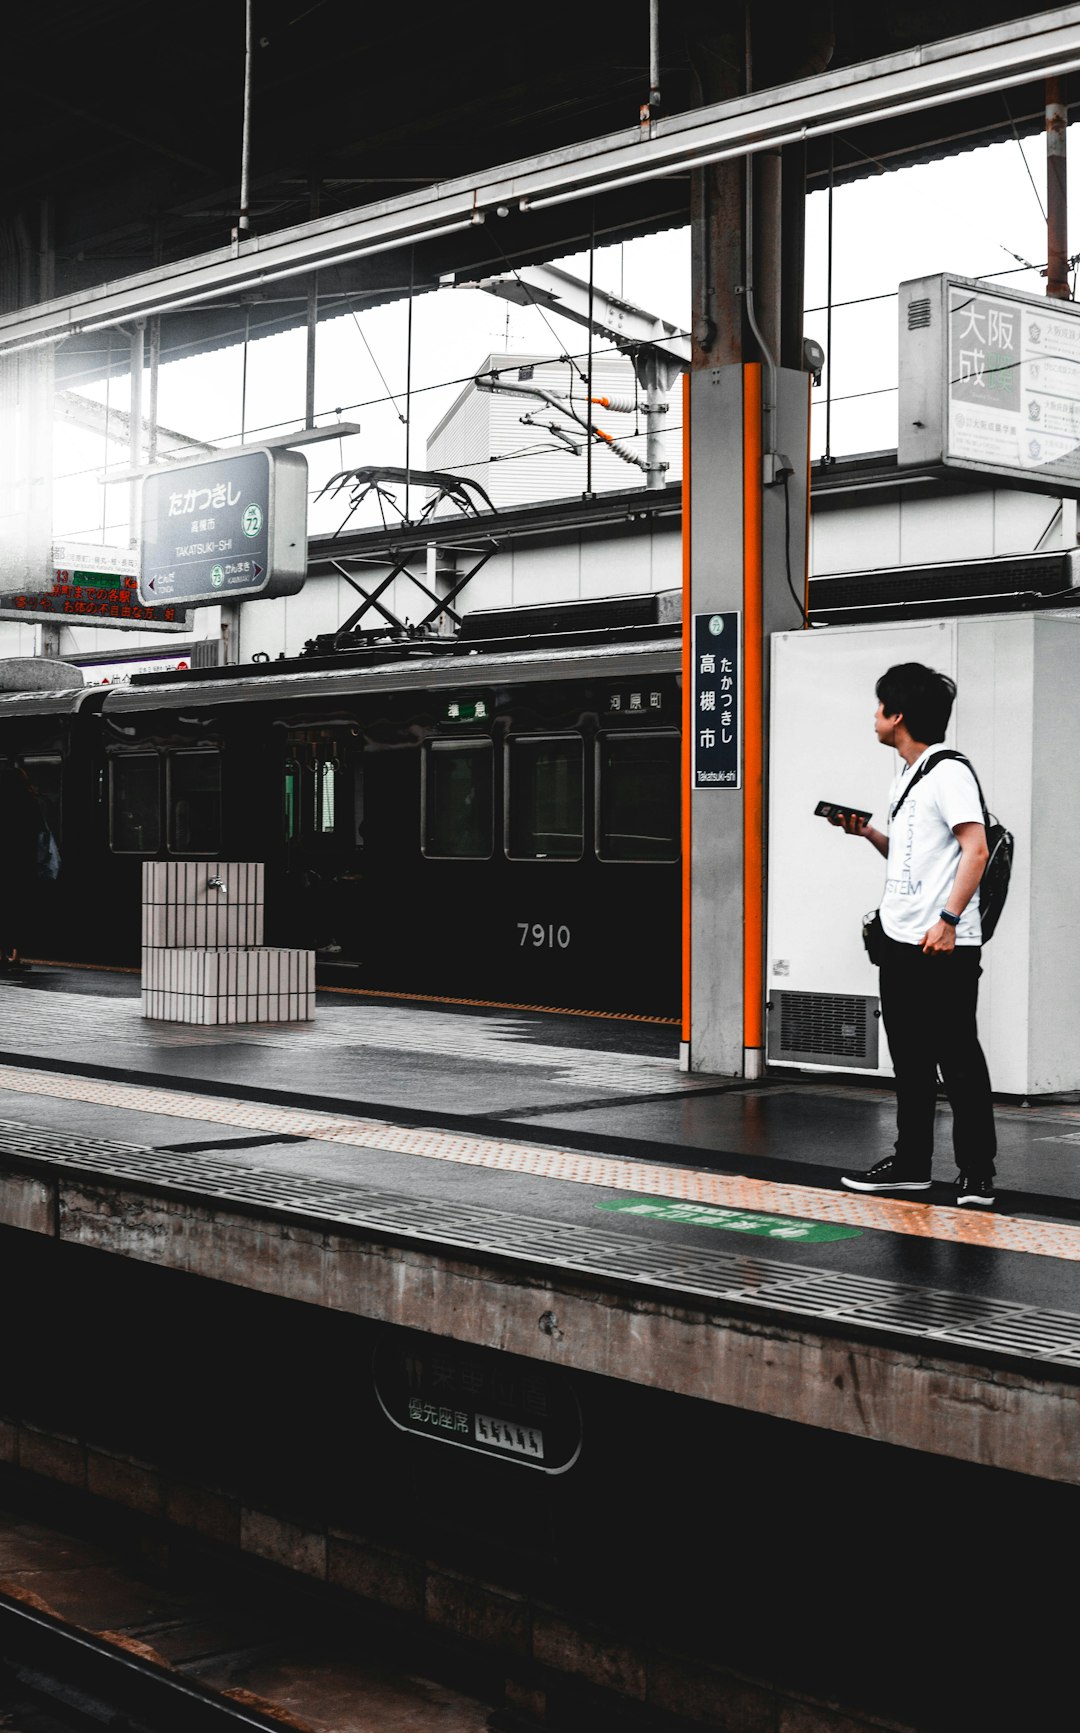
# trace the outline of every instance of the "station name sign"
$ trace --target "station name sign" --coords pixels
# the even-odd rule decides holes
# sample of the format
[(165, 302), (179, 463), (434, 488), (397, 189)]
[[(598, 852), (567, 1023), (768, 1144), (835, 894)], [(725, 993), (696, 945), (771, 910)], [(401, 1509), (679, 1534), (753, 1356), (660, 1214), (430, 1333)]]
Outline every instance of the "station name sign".
[(1073, 303), (991, 286), (979, 280), (940, 275), (902, 283), (899, 294), (900, 348), (898, 461), (901, 466), (936, 464), (982, 472), (1038, 492), (1080, 492), (1080, 308)]
[(736, 789), (742, 786), (740, 725), (742, 698), (741, 620), (738, 611), (694, 615), (692, 643), (693, 666), (692, 777), (692, 789)]
[(197, 463), (167, 467), (147, 474), (142, 485), (139, 595), (145, 606), (191, 606), (296, 593), (305, 581), (307, 565), (307, 462), (301, 454), (279, 448), (243, 447)]

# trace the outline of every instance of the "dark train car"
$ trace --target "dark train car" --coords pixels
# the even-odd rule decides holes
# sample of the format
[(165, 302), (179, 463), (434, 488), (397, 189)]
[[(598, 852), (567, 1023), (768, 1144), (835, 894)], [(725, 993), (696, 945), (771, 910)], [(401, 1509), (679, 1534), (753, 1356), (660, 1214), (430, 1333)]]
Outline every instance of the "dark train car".
[(109, 864), (104, 852), (100, 822), (103, 765), (98, 745), (102, 691), (92, 688), (0, 691), (0, 759), (23, 767), (38, 803), (41, 818), (57, 842), (62, 866), (57, 882), (42, 878), (17, 910), (7, 911), (7, 928), (16, 939), (19, 951), (46, 957), (86, 956), (93, 947), (93, 935), (110, 916)]
[[(62, 721), (62, 798), (78, 815), (78, 853), (65, 861), (59, 900), (66, 907), (92, 883), (108, 889), (96, 908), (85, 898), (83, 921), (67, 920), (49, 951), (110, 962), (137, 962), (142, 861), (149, 859), (261, 859), (267, 866), (267, 941), (313, 947), (323, 983), (460, 998), (665, 1015), (678, 1011), (680, 947), (680, 683), (678, 626), (656, 624), (657, 599), (648, 596), (632, 612), (588, 605), (523, 622), (486, 615), (459, 641), (373, 647), (344, 665), (322, 658), (141, 679), (83, 698)], [(0, 698), (0, 752), (18, 752), (11, 699)]]

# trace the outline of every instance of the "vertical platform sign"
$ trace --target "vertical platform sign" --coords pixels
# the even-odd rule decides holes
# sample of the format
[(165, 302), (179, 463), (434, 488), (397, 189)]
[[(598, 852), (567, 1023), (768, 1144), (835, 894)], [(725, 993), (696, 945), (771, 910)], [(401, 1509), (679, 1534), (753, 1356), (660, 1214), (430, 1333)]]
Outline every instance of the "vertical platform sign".
[(693, 789), (742, 787), (741, 694), (742, 669), (741, 616), (738, 611), (693, 615)]

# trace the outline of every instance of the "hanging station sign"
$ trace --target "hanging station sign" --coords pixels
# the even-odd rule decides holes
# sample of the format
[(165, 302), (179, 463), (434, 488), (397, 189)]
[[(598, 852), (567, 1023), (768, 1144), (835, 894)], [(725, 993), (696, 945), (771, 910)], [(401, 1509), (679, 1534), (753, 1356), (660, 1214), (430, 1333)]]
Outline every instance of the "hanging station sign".
[(299, 452), (271, 447), (242, 447), (196, 463), (172, 466), (148, 473), (142, 485), (139, 593), (143, 605), (202, 605), (295, 593), (302, 587), (307, 571), (307, 461)]
[(1080, 305), (993, 286), (979, 280), (939, 274), (901, 284), (899, 294), (899, 466), (938, 464), (981, 472), (1036, 491), (1080, 494)]

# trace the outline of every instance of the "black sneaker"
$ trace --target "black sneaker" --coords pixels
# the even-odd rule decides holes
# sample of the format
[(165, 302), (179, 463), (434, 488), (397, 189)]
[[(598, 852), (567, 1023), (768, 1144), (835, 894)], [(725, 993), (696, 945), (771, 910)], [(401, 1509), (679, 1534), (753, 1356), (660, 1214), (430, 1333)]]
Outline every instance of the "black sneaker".
[(928, 1190), (932, 1183), (929, 1174), (917, 1172), (894, 1156), (890, 1156), (873, 1165), (867, 1172), (859, 1174), (846, 1174), (842, 1176), (841, 1185), (853, 1190), (871, 1193), (893, 1191), (919, 1191)]
[(960, 1174), (957, 1179), (957, 1206), (971, 1206), (989, 1209), (995, 1206), (995, 1188), (993, 1175), (979, 1175), (975, 1176)]

